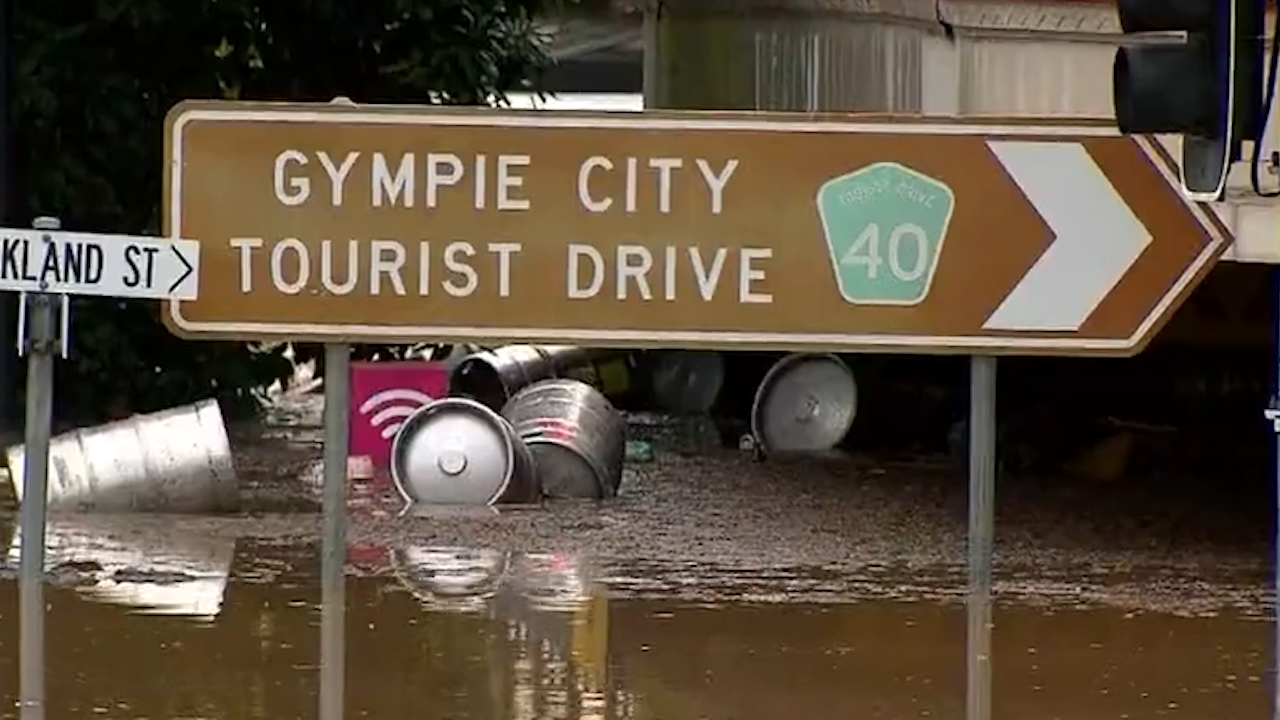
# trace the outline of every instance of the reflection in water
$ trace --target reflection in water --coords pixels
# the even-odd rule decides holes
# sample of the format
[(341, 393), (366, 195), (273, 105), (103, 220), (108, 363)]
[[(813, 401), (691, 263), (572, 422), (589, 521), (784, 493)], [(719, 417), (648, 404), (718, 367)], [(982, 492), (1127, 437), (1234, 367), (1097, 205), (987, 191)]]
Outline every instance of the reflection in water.
[(493, 550), (475, 550), (463, 548), (429, 548), (408, 547), (393, 550), (391, 556), (392, 568), (400, 582), (430, 610), (449, 612), (481, 612), (496, 595), (508, 571), (509, 553)]
[[(493, 716), (512, 720), (629, 718), (612, 710), (607, 683), (607, 601), (602, 587), (592, 582), (588, 563), (576, 555), (561, 553), (515, 553), (457, 548), (408, 547), (392, 551), (395, 576), (427, 612), (482, 614), (491, 625), (474, 636), (459, 638), (460, 644), (444, 651), (447, 657), (466, 657), (475, 641), (488, 634), (483, 640)], [(443, 633), (436, 638), (437, 649), (445, 637)], [(464, 710), (472, 717), (477, 708)]]
[[(863, 599), (827, 604), (785, 602), (786, 592), (755, 594), (778, 602), (743, 602), (726, 593), (696, 604), (659, 598), (633, 599), (619, 592), (610, 569), (561, 553), (540, 555), (420, 547), (391, 549), (392, 566), (379, 576), (347, 579), (345, 718), (437, 720), (684, 720), (770, 720), (798, 716), (877, 718), (963, 718), (965, 610), (960, 603)], [(315, 718), (320, 686), (318, 553), (315, 547), (283, 547), (241, 540), (219, 614), (207, 622), (137, 613), (55, 582), (48, 589), (48, 718), (217, 718), (232, 720)], [(1113, 609), (1077, 609), (1070, 607), (997, 606), (993, 641), (994, 717), (1026, 719), (1262, 717), (1269, 709), (1265, 675), (1270, 658), (1268, 624), (1227, 613), (1193, 618)], [(17, 717), (17, 591), (14, 583), (0, 579), (0, 718)], [(671, 575), (688, 584), (702, 583), (699, 566), (673, 563)], [(146, 561), (184, 546), (179, 532), (165, 548), (145, 551)], [(774, 570), (774, 576), (800, 583), (806, 570)], [(99, 581), (95, 569), (84, 580)]]
[(532, 554), (526, 553), (521, 555), (516, 565), (518, 582), (521, 592), (535, 610), (572, 612), (582, 610), (591, 600), (597, 588), (594, 584), (589, 566), (580, 556), (563, 553), (548, 553)]
[[(52, 517), (46, 529), (46, 566), (54, 579), (72, 583), (80, 593), (101, 601), (129, 606), (143, 613), (177, 615), (199, 620), (212, 620), (220, 611), (227, 586), (235, 545), (234, 539), (163, 526), (127, 525), (119, 520), (109, 522), (83, 517)], [(15, 528), (3, 564), (16, 572), (20, 562), (21, 532)]]

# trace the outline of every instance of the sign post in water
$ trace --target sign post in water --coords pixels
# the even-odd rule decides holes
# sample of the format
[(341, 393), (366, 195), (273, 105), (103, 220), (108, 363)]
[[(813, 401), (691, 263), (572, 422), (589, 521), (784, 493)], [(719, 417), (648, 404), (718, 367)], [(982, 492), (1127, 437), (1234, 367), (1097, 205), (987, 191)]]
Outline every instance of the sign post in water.
[(42, 584), (45, 555), (47, 497), (53, 406), (53, 375), (55, 356), (68, 357), (70, 336), (70, 295), (161, 299), (166, 298), (195, 299), (198, 295), (199, 243), (188, 240), (167, 241), (149, 237), (63, 232), (58, 218), (37, 217), (33, 229), (0, 228), (0, 291), (20, 292), (17, 346), (28, 362), (22, 495), (20, 511), (20, 692), (21, 718), (44, 718), (44, 605)]

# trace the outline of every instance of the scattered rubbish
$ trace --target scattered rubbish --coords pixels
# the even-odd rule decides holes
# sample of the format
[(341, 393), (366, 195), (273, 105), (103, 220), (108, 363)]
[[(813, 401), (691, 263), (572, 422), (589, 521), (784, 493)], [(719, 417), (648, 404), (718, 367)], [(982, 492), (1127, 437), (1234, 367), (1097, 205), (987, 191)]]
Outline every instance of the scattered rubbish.
[(648, 354), (649, 389), (656, 408), (669, 413), (692, 414), (709, 412), (723, 389), (725, 377), (725, 362), (721, 353), (706, 351), (656, 351)]
[(407, 502), (449, 505), (486, 505), (537, 502), (540, 494), (533, 457), (528, 447), (519, 438), (508, 421), (481, 403), (467, 398), (453, 397), (434, 400), (420, 408), (405, 420), (392, 445), (390, 467), (393, 483)]
[(1103, 420), (1102, 438), (1095, 441), (1066, 461), (1063, 469), (1069, 475), (1086, 480), (1113, 482), (1123, 479), (1127, 474), (1140, 448), (1147, 447), (1153, 438), (1163, 436), (1167, 438), (1177, 432), (1178, 427), (1168, 424), (1155, 424), (1136, 420), (1108, 417)]
[(710, 416), (700, 414), (686, 415), (664, 414), (632, 411), (626, 413), (627, 435), (630, 440), (646, 442), (653, 448), (661, 448), (662, 451), (687, 455), (696, 455), (717, 449), (721, 444), (720, 434), (715, 422)]
[(754, 451), (763, 454), (823, 452), (834, 448), (849, 432), (857, 412), (857, 387), (852, 371), (838, 356), (830, 354), (797, 353), (786, 356), (773, 365), (763, 378), (756, 392), (750, 416), (751, 433), (756, 443)]
[(567, 346), (510, 345), (473, 354), (459, 361), (450, 374), (450, 395), (476, 400), (497, 412), (520, 389), (542, 380), (563, 376), (587, 365), (616, 358), (621, 351), (598, 350)]
[[(150, 512), (199, 513), (236, 511), (239, 504), (239, 491), (228, 437), (217, 401), (206, 401), (63, 434), (51, 439), (47, 504), (50, 510), (90, 512)], [(8, 448), (6, 454), (13, 491), (18, 503), (22, 502), (25, 450), (21, 444)]]
[(748, 433), (744, 433), (738, 438), (737, 447), (739, 451), (750, 455), (752, 459), (757, 461), (765, 459), (760, 444), (752, 434)]
[(650, 442), (639, 440), (628, 440), (625, 445), (625, 458), (626, 462), (646, 463), (654, 461), (654, 449)]
[[(1038, 469), (1061, 469), (1056, 464), (1062, 453), (1057, 447), (1045, 453), (1046, 448), (1033, 446), (1024, 439), (1030, 424), (1025, 418), (1018, 418), (1019, 422), (1009, 421), (999, 423), (995, 445), (997, 454), (996, 465), (999, 472), (1026, 472)], [(959, 419), (952, 424), (948, 433), (948, 457), (953, 467), (968, 468), (971, 443), (968, 416)]]
[(352, 455), (347, 458), (347, 480), (370, 480), (376, 478), (376, 469), (373, 461), (371, 457), (367, 455)]
[(1099, 441), (1090, 445), (1067, 462), (1064, 469), (1071, 476), (1086, 480), (1105, 482), (1113, 482), (1123, 478), (1130, 464), (1137, 441), (1137, 433), (1134, 429), (1123, 428), (1108, 434)]
[(625, 394), (632, 389), (633, 357), (628, 354), (610, 355), (606, 353), (596, 361), (586, 363), (564, 369), (559, 375), (563, 377), (579, 380), (596, 388), (608, 397), (617, 397)]
[(602, 498), (616, 495), (621, 479), (625, 454), (626, 420), (600, 391), (583, 382), (570, 379), (552, 379), (538, 382), (518, 392), (501, 412), (534, 455), (538, 478), (544, 495), (553, 498)]
[(482, 351), (480, 346), (469, 344), (427, 344), (414, 347), (404, 355), (407, 360), (416, 360), (441, 363), (447, 368), (451, 370), (469, 356)]
[[(277, 401), (285, 397), (295, 397), (314, 392), (323, 386), (323, 378), (317, 375), (317, 363), (313, 360), (299, 361), (294, 345), (283, 342), (284, 348), (281, 354), (292, 366), (292, 375), (286, 380), (277, 379), (265, 389), (264, 393), (266, 402)], [(259, 352), (272, 352), (283, 344), (278, 342), (266, 342), (256, 345)]]

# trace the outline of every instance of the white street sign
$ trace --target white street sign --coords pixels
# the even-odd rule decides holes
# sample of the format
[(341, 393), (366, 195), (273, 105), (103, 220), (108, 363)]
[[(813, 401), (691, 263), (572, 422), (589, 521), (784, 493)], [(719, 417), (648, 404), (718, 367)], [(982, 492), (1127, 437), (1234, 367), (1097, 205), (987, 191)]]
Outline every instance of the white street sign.
[(989, 147), (1056, 238), (985, 322), (984, 329), (1015, 331), (1077, 331), (1119, 284), (1154, 238), (1081, 143), (1010, 141), (988, 141)]
[(199, 266), (199, 245), (198, 241), (180, 239), (168, 240), (153, 237), (5, 228), (0, 228), (0, 291), (154, 299), (196, 300), (198, 296)]

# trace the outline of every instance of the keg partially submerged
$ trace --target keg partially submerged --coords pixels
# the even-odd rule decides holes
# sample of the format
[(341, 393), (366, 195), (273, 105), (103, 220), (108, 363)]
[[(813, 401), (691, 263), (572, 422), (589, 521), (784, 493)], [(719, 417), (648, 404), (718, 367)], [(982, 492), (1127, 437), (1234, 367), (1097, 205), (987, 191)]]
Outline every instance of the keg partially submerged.
[[(49, 451), (48, 509), (60, 511), (102, 512), (157, 512), (194, 513), (235, 511), (239, 506), (239, 490), (229, 440), (217, 401), (205, 401), (62, 434), (52, 438)], [(26, 447), (18, 444), (5, 451), (16, 499), (22, 501)]]
[(533, 345), (511, 345), (470, 355), (458, 362), (449, 376), (450, 393), (455, 396), (472, 399), (494, 410), (501, 408), (508, 398), (521, 388), (539, 380), (552, 377), (553, 369), (547, 357)]
[(771, 367), (758, 387), (751, 411), (751, 434), (763, 454), (820, 452), (832, 449), (848, 434), (857, 412), (857, 387), (852, 371), (837, 355), (798, 353), (784, 357)]
[(538, 382), (518, 392), (501, 412), (533, 454), (543, 495), (554, 498), (602, 498), (615, 496), (621, 481), (626, 441), (626, 421), (602, 393), (585, 383), (570, 379), (554, 379)]
[(595, 362), (617, 357), (620, 351), (598, 350), (569, 346), (510, 345), (473, 354), (458, 362), (450, 376), (450, 395), (473, 399), (497, 412), (518, 391), (538, 381), (572, 374)]
[(721, 353), (706, 351), (659, 351), (649, 354), (649, 365), (650, 391), (656, 406), (663, 411), (681, 414), (698, 414), (708, 412), (718, 399), (725, 381), (725, 362)]
[(464, 398), (443, 398), (426, 404), (405, 420), (393, 443), (390, 468), (393, 481), (402, 496), (410, 503), (453, 505), (487, 505), (537, 502), (540, 497), (533, 457), (507, 420), (478, 402)]

